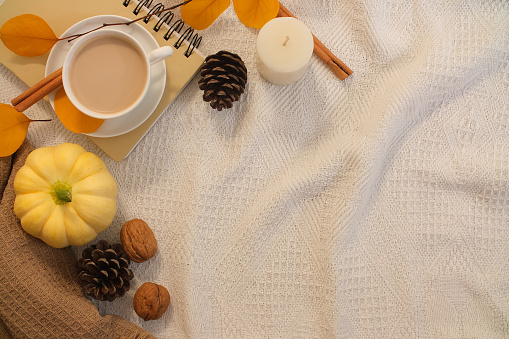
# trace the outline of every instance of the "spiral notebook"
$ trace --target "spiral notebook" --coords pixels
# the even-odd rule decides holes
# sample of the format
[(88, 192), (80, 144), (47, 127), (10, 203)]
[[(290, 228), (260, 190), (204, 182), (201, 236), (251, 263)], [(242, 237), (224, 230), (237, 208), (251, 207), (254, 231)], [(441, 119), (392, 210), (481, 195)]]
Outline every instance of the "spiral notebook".
[[(137, 21), (152, 34), (160, 46), (168, 45), (173, 47), (174, 53), (166, 62), (166, 85), (160, 101), (154, 111), (145, 122), (135, 129), (125, 134), (113, 137), (88, 137), (115, 161), (120, 161), (127, 157), (174, 99), (194, 76), (204, 62), (204, 57), (198, 49), (201, 38), (193, 29), (184, 24), (172, 10), (157, 15), (153, 15), (148, 19)], [(5, 0), (0, 6), (0, 26), (12, 17), (23, 14), (35, 14), (45, 19), (58, 37), (76, 23), (84, 19), (98, 15), (117, 15), (133, 19), (160, 11), (165, 7), (160, 3), (156, 3), (151, 0), (43, 0)], [(0, 62), (8, 68), (30, 87), (45, 77), (45, 68), (49, 53), (36, 57), (20, 57), (13, 53), (0, 42)]]

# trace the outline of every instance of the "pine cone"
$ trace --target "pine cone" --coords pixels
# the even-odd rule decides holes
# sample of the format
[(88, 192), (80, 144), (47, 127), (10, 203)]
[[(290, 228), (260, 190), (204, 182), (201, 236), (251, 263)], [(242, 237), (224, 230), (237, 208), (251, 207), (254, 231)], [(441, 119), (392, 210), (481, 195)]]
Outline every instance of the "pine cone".
[(129, 260), (120, 243), (109, 245), (108, 241), (102, 240), (95, 244), (83, 250), (82, 257), (78, 261), (79, 274), (78, 279), (79, 283), (86, 294), (97, 300), (104, 301), (112, 301), (118, 297), (122, 297), (130, 288), (130, 281), (134, 276), (133, 272), (129, 269)]
[(205, 63), (202, 67), (200, 73), (202, 77), (199, 82), (199, 88), (204, 90), (203, 98), (205, 102), (210, 102), (211, 107), (220, 111), (224, 108), (231, 108), (234, 102), (238, 100), (244, 91), (247, 80), (247, 70), (243, 61), (237, 54), (225, 51), (221, 51), (217, 53), (209, 56), (205, 59)]

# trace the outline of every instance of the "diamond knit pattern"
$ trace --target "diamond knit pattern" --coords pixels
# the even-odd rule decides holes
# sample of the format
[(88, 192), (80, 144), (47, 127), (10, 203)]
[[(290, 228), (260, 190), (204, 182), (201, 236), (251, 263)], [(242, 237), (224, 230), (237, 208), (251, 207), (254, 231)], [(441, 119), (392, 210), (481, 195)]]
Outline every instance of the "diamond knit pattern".
[[(500, 339), (509, 337), (509, 2), (505, 0), (385, 0), (297, 0), (281, 2), (308, 27), (327, 47), (355, 72), (342, 82), (314, 55), (302, 80), (282, 87), (266, 82), (257, 71), (255, 47), (258, 30), (243, 26), (230, 6), (209, 29), (201, 31), (203, 42), (200, 49), (205, 56), (225, 49), (242, 57), (250, 80), (234, 107), (217, 112), (204, 101), (195, 76), (124, 162), (115, 163), (83, 135), (69, 133), (56, 121), (30, 126), (29, 139), (35, 147), (75, 141), (103, 158), (119, 185), (118, 212), (112, 225), (100, 237), (114, 243), (125, 220), (143, 218), (153, 230), (160, 246), (156, 257), (142, 264), (133, 264), (134, 279), (126, 296), (111, 303), (95, 302), (101, 315), (112, 314), (122, 316), (159, 338), (285, 338), (308, 339), (479, 338)], [(144, 322), (133, 312), (131, 303), (135, 290), (148, 280), (167, 287), (172, 299), (169, 310), (158, 321)], [(3, 67), (1, 102), (8, 102), (23, 85)], [(43, 101), (32, 108), (30, 118), (45, 118), (52, 114), (51, 107)], [(20, 305), (15, 311), (28, 316), (33, 313)], [(82, 247), (72, 249), (78, 255)], [(0, 283), (0, 295), (6, 291)]]

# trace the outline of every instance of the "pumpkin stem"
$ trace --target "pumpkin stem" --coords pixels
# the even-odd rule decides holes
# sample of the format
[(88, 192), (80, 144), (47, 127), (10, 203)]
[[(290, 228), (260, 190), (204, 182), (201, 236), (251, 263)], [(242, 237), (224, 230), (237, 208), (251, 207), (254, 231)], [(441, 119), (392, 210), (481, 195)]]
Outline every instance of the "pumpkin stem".
[(50, 195), (51, 194), (54, 200), (57, 205), (62, 205), (68, 203), (72, 201), (72, 187), (68, 184), (64, 182), (58, 181), (51, 187)]

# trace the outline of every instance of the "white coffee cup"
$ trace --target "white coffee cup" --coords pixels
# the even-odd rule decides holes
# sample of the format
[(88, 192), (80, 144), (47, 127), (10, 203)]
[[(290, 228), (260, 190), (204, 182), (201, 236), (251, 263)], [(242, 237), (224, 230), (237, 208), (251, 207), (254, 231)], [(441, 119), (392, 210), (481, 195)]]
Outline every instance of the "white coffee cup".
[(173, 49), (169, 46), (161, 47), (147, 53), (137, 40), (127, 33), (113, 29), (102, 29), (89, 33), (77, 39), (70, 49), (64, 61), (62, 76), (64, 89), (69, 99), (79, 111), (94, 118), (105, 119), (117, 118), (133, 111), (145, 97), (149, 88), (151, 76), (151, 65), (165, 59), (173, 54)]

